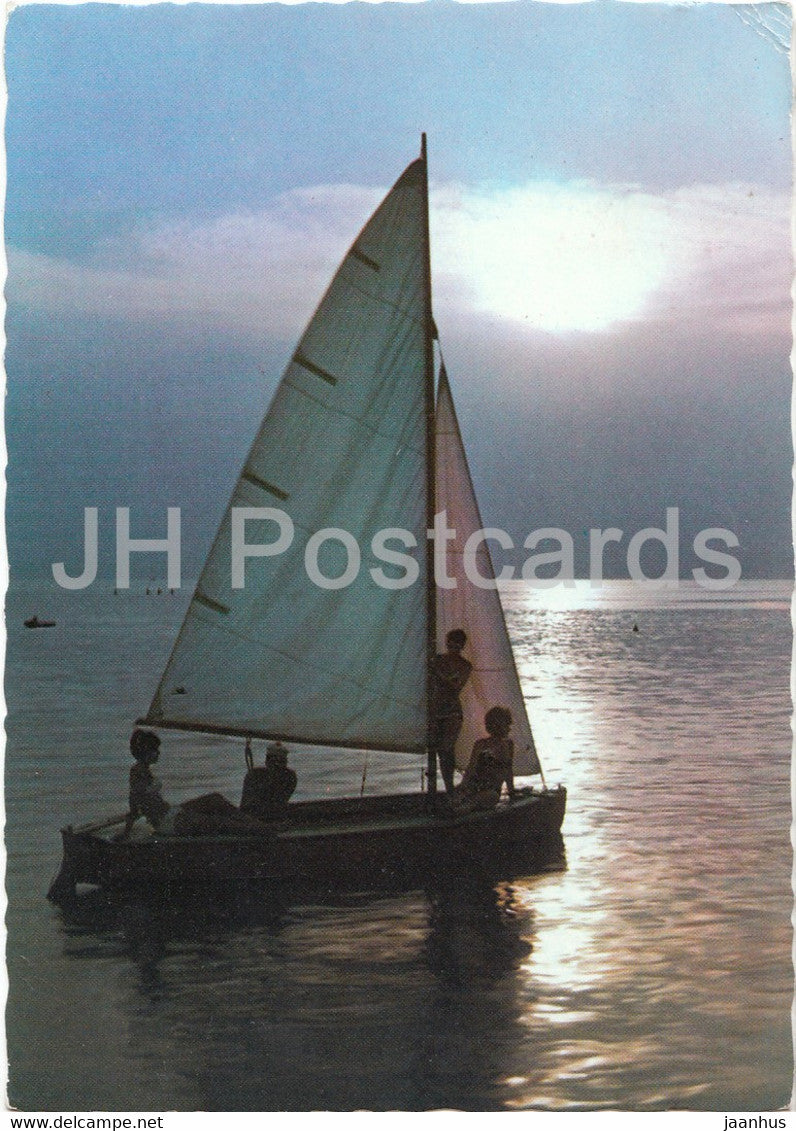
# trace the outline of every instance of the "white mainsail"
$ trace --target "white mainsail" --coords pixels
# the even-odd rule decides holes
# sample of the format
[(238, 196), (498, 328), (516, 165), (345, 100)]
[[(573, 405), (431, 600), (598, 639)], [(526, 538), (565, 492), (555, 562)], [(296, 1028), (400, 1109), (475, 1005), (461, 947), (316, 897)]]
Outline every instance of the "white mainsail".
[[(467, 632), (468, 642), (464, 654), (473, 665), (473, 671), (461, 695), (464, 721), (456, 746), (456, 762), (461, 770), (467, 766), (474, 741), (485, 734), (483, 719), (487, 710), (494, 705), (509, 707), (513, 717), (512, 735), (515, 746), (514, 769), (516, 774), (535, 774), (541, 772), (497, 589), (480, 588), (468, 579), (464, 567), (464, 549), (469, 535), (483, 529), (444, 364), (440, 373), (436, 415), (436, 510), (446, 512), (448, 527), (457, 533), (447, 544), (448, 576), (456, 582), (456, 588), (437, 588), (437, 638), (439, 651), (444, 651), (446, 634), (456, 627)], [(487, 542), (481, 540), (475, 552), (475, 567), (482, 577), (493, 578), (494, 574)]]
[[(312, 744), (421, 752), (426, 741), (426, 662), (429, 613), (426, 580), (426, 449), (425, 386), (428, 310), (426, 271), (426, 167), (422, 158), (409, 166), (355, 241), (310, 323), (282, 379), (241, 473), (146, 720), (151, 725), (281, 738)], [(286, 513), (296, 529), (291, 547), (281, 554), (246, 559), (244, 588), (231, 586), (231, 508), (268, 508)], [(363, 554), (358, 577), (344, 589), (323, 589), (308, 577), (304, 551), (311, 534), (336, 527), (352, 534)], [(418, 580), (403, 590), (376, 585), (368, 570), (385, 565), (369, 552), (373, 535), (389, 526), (409, 530), (417, 540)], [(327, 540), (319, 568), (328, 578), (342, 574), (347, 562), (342, 545)], [(272, 519), (247, 522), (246, 544), (275, 542), (279, 530)]]

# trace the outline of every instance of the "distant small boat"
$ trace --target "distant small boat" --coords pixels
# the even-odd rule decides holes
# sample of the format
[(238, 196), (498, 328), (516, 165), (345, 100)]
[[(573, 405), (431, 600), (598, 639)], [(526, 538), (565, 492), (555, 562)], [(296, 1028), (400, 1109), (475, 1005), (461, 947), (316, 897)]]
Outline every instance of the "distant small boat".
[(36, 615), (24, 621), (25, 628), (45, 628), (54, 627), (56, 623), (55, 621), (41, 620)]

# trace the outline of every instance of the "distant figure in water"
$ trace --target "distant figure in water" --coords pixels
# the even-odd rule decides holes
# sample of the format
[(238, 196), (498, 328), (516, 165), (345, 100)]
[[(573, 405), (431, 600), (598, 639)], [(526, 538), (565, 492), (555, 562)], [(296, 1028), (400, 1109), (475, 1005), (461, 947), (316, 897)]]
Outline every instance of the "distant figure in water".
[(431, 709), (431, 744), (437, 755), (444, 784), (448, 794), (454, 791), (455, 745), (462, 725), (463, 715), (459, 694), (466, 684), (472, 670), (472, 664), (461, 655), (468, 638), (462, 629), (453, 629), (446, 636), (446, 652), (436, 655), (432, 673), (433, 679)]
[(126, 819), (124, 836), (129, 836), (136, 821), (142, 816), (157, 833), (185, 836), (224, 834), (252, 834), (265, 831), (260, 822), (242, 813), (219, 793), (205, 795), (185, 802), (173, 808), (162, 796), (162, 784), (154, 775), (151, 768), (159, 759), (160, 738), (153, 732), (136, 727), (130, 739), (130, 752), (135, 761), (130, 773), (129, 811)]
[(283, 820), (287, 810), (287, 804), (297, 786), (297, 775), (287, 764), (289, 750), (279, 742), (267, 745), (265, 767), (254, 768), (250, 761), (250, 753), (247, 749), (247, 758), (249, 768), (244, 780), (241, 801), (241, 812), (262, 821)]
[(504, 782), (510, 797), (514, 797), (513, 764), (514, 743), (508, 736), (512, 725), (512, 714), (506, 707), (494, 706), (486, 713), (484, 722), (488, 737), (478, 739), (474, 744), (471, 758), (461, 783), (457, 790), (456, 808), (464, 811), (493, 808), (499, 801)]
[(638, 633), (639, 631), (639, 627), (636, 621), (634, 623), (632, 632)]

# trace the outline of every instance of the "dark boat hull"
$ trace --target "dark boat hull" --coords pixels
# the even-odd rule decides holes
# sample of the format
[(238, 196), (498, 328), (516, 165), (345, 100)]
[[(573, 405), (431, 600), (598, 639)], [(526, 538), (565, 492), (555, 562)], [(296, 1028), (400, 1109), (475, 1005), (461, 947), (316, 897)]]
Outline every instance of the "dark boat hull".
[(421, 881), (438, 871), (485, 869), (502, 879), (512, 878), (562, 853), (561, 829), (566, 805), (565, 788), (535, 792), (491, 810), (457, 816), (442, 812), (430, 812), (425, 796), (412, 795), (299, 803), (290, 807), (290, 817), (261, 836), (152, 836), (138, 841), (114, 835), (124, 818), (63, 831), (64, 860), (49, 895), (56, 902), (68, 899), (77, 884), (94, 884), (109, 890), (134, 889), (169, 894), (200, 887), (216, 887), (245, 882), (341, 890), (393, 887)]

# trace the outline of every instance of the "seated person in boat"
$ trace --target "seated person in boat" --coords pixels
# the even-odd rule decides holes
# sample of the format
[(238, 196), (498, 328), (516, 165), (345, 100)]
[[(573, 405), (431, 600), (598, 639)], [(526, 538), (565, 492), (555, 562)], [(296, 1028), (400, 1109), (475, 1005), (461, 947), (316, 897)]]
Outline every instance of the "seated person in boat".
[(135, 728), (130, 739), (130, 752), (135, 761), (129, 776), (129, 812), (126, 819), (125, 834), (129, 835), (135, 821), (140, 817), (143, 817), (156, 829), (167, 813), (170, 807), (161, 794), (162, 783), (153, 776), (151, 768), (159, 759), (160, 738), (153, 732)]
[(463, 713), (459, 695), (470, 676), (473, 666), (461, 654), (468, 638), (462, 629), (453, 629), (446, 636), (446, 652), (436, 655), (432, 672), (433, 679), (432, 688), (431, 717), (432, 723), (431, 744), (437, 755), (441, 773), (447, 792), (452, 792), (454, 788), (455, 746), (463, 722)]
[(129, 836), (135, 821), (141, 816), (159, 833), (186, 836), (225, 834), (250, 834), (264, 831), (262, 823), (244, 814), (218, 793), (208, 794), (173, 807), (161, 796), (162, 783), (153, 775), (151, 766), (159, 760), (160, 738), (153, 732), (135, 728), (130, 740), (130, 752), (135, 761), (130, 773), (129, 812), (126, 819), (124, 835)]
[(263, 821), (283, 820), (287, 810), (287, 804), (297, 785), (297, 774), (287, 765), (288, 751), (279, 741), (267, 745), (265, 767), (250, 767), (244, 780), (241, 801), (241, 812)]
[(513, 776), (513, 762), (514, 744), (509, 735), (512, 723), (511, 713), (506, 707), (494, 706), (486, 713), (484, 722), (488, 737), (479, 739), (475, 742), (470, 760), (462, 781), (457, 790), (457, 807), (465, 810), (493, 808), (499, 801), (504, 782), (511, 798), (515, 795)]

